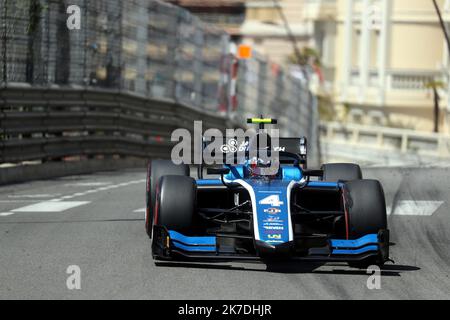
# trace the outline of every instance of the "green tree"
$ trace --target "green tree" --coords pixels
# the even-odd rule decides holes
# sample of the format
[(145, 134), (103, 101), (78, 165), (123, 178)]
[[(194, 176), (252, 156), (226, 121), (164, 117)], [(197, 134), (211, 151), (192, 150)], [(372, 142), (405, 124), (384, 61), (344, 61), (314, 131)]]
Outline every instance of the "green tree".
[(290, 54), (287, 58), (288, 63), (302, 65), (300, 66), (304, 66), (308, 64), (313, 65), (319, 67), (322, 65), (320, 57), (320, 54), (316, 49), (308, 47), (304, 47), (301, 51), (300, 58), (298, 59), (296, 54), (294, 53)]

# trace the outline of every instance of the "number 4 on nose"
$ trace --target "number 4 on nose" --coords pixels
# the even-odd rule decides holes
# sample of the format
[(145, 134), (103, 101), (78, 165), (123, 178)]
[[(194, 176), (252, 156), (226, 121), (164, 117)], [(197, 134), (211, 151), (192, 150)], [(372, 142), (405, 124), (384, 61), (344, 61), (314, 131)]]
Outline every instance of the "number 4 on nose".
[(283, 205), (285, 203), (282, 201), (280, 201), (280, 199), (279, 195), (272, 195), (262, 199), (259, 203), (259, 204), (268, 205), (276, 207), (279, 207)]

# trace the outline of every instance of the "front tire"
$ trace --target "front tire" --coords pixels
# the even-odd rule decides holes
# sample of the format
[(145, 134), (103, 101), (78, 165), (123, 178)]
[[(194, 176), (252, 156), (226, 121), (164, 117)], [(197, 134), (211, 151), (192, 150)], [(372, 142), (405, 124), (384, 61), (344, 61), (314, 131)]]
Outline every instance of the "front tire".
[(155, 204), (156, 200), (156, 190), (161, 178), (166, 175), (189, 176), (190, 174), (189, 165), (174, 165), (171, 161), (167, 160), (152, 160), (149, 164), (147, 170), (146, 195), (146, 205), (145, 226), (147, 235), (151, 238), (152, 236), (153, 225)]
[[(192, 177), (178, 176), (173, 176), (169, 175), (161, 178), (157, 193), (155, 209), (155, 226), (163, 227), (168, 231), (176, 231), (185, 234), (189, 234), (194, 226), (194, 220), (196, 211), (197, 193), (197, 186), (195, 181)], [(160, 241), (167, 241), (166, 238), (162, 238), (156, 235), (152, 241), (152, 255), (154, 260), (170, 260), (174, 258), (164, 254)]]
[[(344, 196), (345, 208), (348, 216), (347, 225), (347, 232), (350, 239), (358, 239), (369, 234), (379, 234), (379, 232), (388, 229), (386, 208), (384, 192), (380, 182), (376, 180), (358, 180), (347, 182), (344, 187)], [(385, 262), (379, 257), (372, 257), (360, 262), (355, 262), (349, 263), (350, 267), (365, 268), (373, 264), (381, 265)]]
[(169, 230), (185, 233), (190, 231), (194, 225), (194, 215), (196, 210), (197, 188), (195, 180), (190, 177), (169, 175), (161, 178), (157, 192), (157, 196), (155, 208), (155, 225), (162, 226)]

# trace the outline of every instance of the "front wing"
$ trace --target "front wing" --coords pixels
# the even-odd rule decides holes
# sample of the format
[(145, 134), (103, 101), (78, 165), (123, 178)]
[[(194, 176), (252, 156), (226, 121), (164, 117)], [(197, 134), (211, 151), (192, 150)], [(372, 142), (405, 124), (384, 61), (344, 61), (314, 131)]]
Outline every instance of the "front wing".
[[(211, 260), (222, 261), (245, 260), (252, 261), (262, 259), (258, 256), (238, 253), (231, 247), (221, 246), (216, 236), (194, 237), (186, 236), (175, 231), (169, 230), (161, 226), (154, 226), (152, 247), (153, 257), (158, 260), (171, 260), (175, 259), (188, 260)], [(327, 247), (321, 248), (311, 248), (307, 255), (296, 256), (294, 253), (291, 258), (295, 260), (330, 262), (354, 262), (365, 260), (372, 257), (383, 263), (389, 260), (389, 230), (382, 230), (377, 234), (369, 234), (359, 239), (353, 240), (329, 239)]]

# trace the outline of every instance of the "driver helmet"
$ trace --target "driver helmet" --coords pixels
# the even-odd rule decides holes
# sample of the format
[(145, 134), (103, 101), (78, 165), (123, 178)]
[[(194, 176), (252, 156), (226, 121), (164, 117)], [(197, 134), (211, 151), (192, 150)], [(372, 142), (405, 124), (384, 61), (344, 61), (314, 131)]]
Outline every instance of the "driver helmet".
[(280, 164), (278, 159), (273, 159), (272, 156), (271, 137), (266, 133), (259, 133), (250, 139), (247, 150), (249, 156), (248, 165), (250, 176), (276, 176), (279, 171)]

